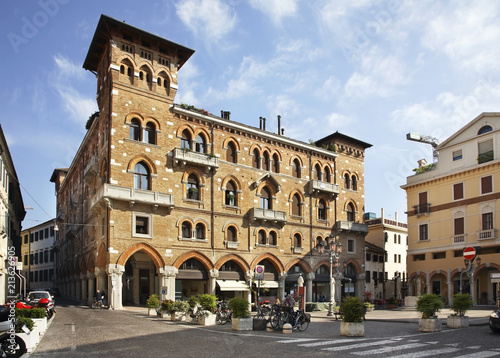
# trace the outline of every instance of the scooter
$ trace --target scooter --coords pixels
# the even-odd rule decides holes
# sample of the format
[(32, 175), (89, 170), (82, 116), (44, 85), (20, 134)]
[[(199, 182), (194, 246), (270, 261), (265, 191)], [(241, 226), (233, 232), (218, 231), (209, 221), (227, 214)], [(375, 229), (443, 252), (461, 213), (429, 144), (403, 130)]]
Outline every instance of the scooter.
[(5, 306), (0, 306), (0, 357), (5, 358), (14, 358), (21, 357), (26, 351), (26, 344), (23, 339), (15, 334), (16, 327), (21, 328), (24, 332), (29, 334), (29, 329), (25, 325), (20, 322), (16, 321), (15, 318), (11, 320), (9, 315), (10, 311), (10, 308)]

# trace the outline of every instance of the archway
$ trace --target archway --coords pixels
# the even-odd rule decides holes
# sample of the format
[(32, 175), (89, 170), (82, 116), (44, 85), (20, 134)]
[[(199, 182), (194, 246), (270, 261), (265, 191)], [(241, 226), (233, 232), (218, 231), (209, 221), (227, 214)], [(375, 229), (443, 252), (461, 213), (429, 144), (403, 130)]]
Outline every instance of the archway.
[(123, 275), (123, 288), (122, 295), (124, 304), (143, 305), (151, 294), (159, 292), (159, 282), (155, 263), (153, 261), (146, 252), (139, 250), (129, 257), (125, 264), (125, 271)]

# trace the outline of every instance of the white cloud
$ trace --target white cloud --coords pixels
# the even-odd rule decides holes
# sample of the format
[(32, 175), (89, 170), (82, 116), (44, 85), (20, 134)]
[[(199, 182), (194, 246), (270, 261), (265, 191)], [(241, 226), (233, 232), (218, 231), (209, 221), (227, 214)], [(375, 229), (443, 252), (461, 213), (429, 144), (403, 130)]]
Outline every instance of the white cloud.
[(82, 65), (77, 65), (65, 57), (57, 53), (53, 58), (57, 66), (56, 75), (60, 78), (83, 79), (86, 72), (81, 66)]
[(296, 15), (298, 10), (297, 0), (250, 0), (249, 3), (252, 7), (262, 12), (271, 18), (272, 22), (277, 26), (281, 25), (282, 20), (287, 17), (292, 17)]
[(227, 4), (219, 0), (184, 0), (179, 2), (175, 5), (177, 14), (184, 24), (197, 36), (199, 35), (207, 40), (216, 42), (233, 30), (237, 22), (236, 16)]
[(86, 98), (73, 88), (68, 86), (57, 85), (56, 89), (63, 102), (63, 106), (65, 110), (69, 113), (72, 119), (76, 122), (85, 124), (91, 114), (97, 110), (97, 105), (94, 99), (90, 98)]

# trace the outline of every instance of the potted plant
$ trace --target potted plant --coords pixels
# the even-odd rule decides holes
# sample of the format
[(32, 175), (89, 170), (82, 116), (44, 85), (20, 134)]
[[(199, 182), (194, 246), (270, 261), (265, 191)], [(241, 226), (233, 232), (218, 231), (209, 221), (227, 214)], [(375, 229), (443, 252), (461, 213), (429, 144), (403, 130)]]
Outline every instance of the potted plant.
[(342, 336), (359, 337), (364, 336), (364, 325), (363, 318), (365, 314), (365, 307), (363, 301), (358, 297), (345, 297), (342, 302), (340, 307), (343, 317), (340, 328), (340, 333)]
[(216, 325), (216, 317), (215, 313), (216, 309), (216, 303), (217, 299), (216, 296), (208, 294), (202, 294), (198, 296), (198, 303), (200, 304), (202, 312), (198, 323), (202, 325)]
[(228, 304), (229, 308), (232, 312), (232, 329), (238, 331), (249, 330), (253, 330), (253, 321), (250, 315), (249, 304), (247, 300), (240, 298), (236, 297), (229, 300)]
[(396, 308), (397, 305), (397, 301), (395, 297), (390, 297), (387, 302), (388, 304), (387, 308), (389, 309), (393, 309)]
[(441, 296), (434, 294), (424, 294), (418, 298), (416, 306), (416, 310), (421, 313), (421, 317), (419, 320), (419, 332), (430, 332), (441, 331), (441, 322), (437, 317), (437, 313), (443, 308), (444, 304)]
[(190, 305), (187, 301), (178, 300), (173, 302), (170, 308), (171, 320), (174, 321), (185, 321), (186, 319), (186, 314), (189, 309)]
[(174, 301), (169, 299), (162, 301), (160, 305), (160, 310), (159, 308), (158, 314), (163, 318), (170, 317), (171, 313), (171, 308)]
[[(148, 309), (148, 315), (157, 315), (157, 309), (160, 305), (160, 303), (159, 298), (157, 294), (151, 294), (146, 301), (146, 305)], [(154, 314), (152, 312), (153, 310)]]
[(447, 317), (447, 324), (448, 328), (464, 328), (469, 327), (469, 317), (464, 314), (473, 307), (473, 302), (469, 295), (464, 293), (458, 293), (454, 295), (453, 303), (450, 307), (455, 313)]

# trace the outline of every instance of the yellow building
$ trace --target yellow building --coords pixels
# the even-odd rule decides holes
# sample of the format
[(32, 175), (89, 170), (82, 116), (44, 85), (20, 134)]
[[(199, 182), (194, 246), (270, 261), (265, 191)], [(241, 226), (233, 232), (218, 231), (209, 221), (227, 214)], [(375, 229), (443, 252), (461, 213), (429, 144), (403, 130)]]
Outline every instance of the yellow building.
[(343, 293), (362, 295), (364, 286), (363, 247), (367, 227), (362, 222), (364, 207), (364, 156), (369, 144), (336, 132), (318, 141), (313, 145), (284, 137), (280, 124), (275, 132), (266, 130), (263, 118), (256, 128), (234, 121), (228, 111), (221, 111), (220, 117), (198, 108), (173, 103), (178, 88), (177, 73), (195, 51), (103, 15), (100, 20), (83, 67), (96, 75), (98, 112), (89, 119), (88, 130), (70, 167), (55, 170), (51, 179), (56, 185), (58, 236), (56, 242), (58, 283), (64, 295), (90, 302), (96, 289), (107, 289), (110, 305), (118, 309), (124, 304), (143, 304), (151, 293), (161, 293), (161, 298), (182, 299), (201, 293), (213, 293), (226, 298), (237, 296), (250, 298), (245, 282), (250, 282), (257, 265), (265, 266), (265, 286), (270, 289), (266, 296), (282, 299), (285, 293), (295, 290), (300, 274), (304, 278), (308, 302), (329, 294), (329, 257), (316, 249), (332, 236), (340, 239), (345, 248), (340, 261), (341, 274), (337, 284), (337, 298)]
[[(498, 286), (492, 275), (500, 271), (500, 241), (496, 229), (499, 209), (500, 163), (498, 156), (500, 152), (500, 113), (483, 113), (469, 123), (438, 146), (438, 162), (428, 165), (421, 164), (416, 170), (416, 174), (407, 178), (407, 184), (401, 187), (407, 192), (408, 212), (408, 270), (410, 294), (435, 293), (444, 296), (448, 302), (452, 302), (453, 294), (459, 292), (462, 286), (462, 292), (469, 292), (477, 304), (493, 304), (497, 298)], [(463, 251), (467, 247), (474, 247), (478, 257), (472, 262), (464, 262)]]

